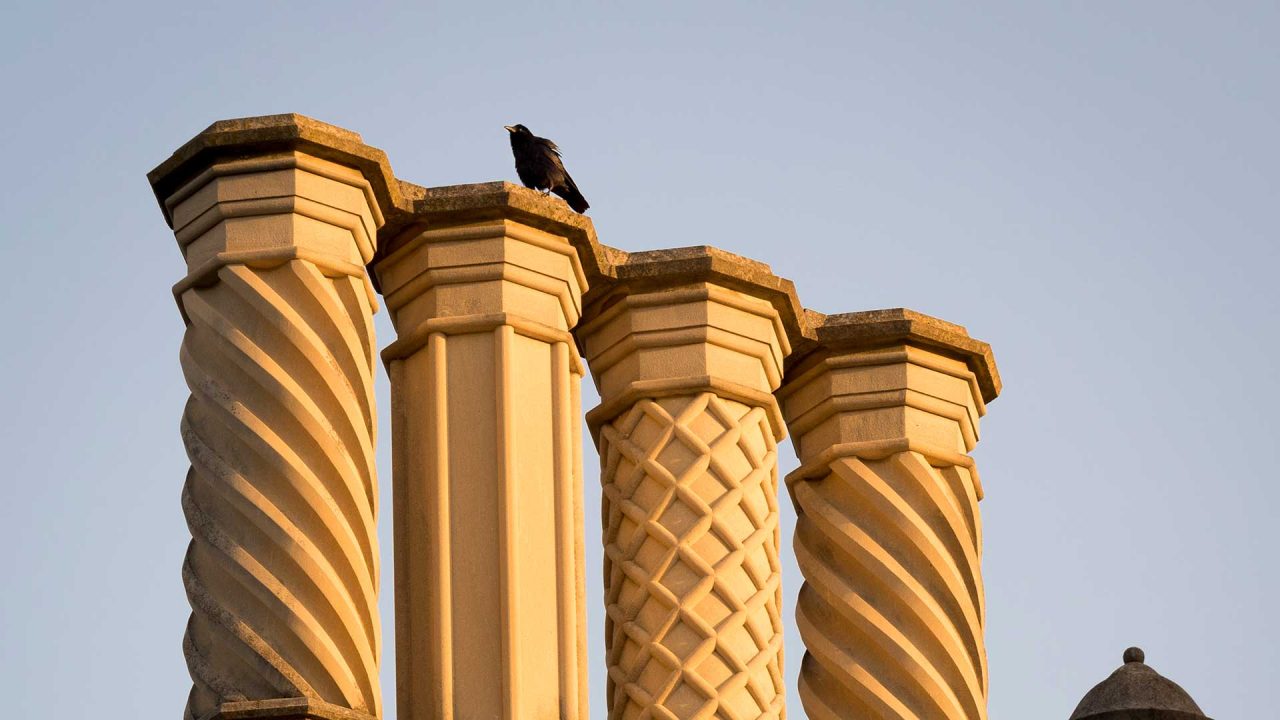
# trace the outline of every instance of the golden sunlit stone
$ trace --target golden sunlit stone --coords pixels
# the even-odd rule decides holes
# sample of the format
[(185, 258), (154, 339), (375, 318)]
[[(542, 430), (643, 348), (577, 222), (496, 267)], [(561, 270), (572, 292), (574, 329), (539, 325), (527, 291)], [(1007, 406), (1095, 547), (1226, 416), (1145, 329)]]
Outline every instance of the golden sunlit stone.
[(976, 720), (987, 718), (987, 664), (984, 639), (984, 600), (980, 569), (981, 525), (978, 504), (983, 492), (969, 454), (978, 440), (978, 420), (1000, 388), (989, 346), (968, 337), (963, 328), (903, 309), (827, 316), (809, 315), (815, 342), (791, 369), (778, 395), (802, 466), (786, 478), (798, 515), (794, 547), (805, 582), (799, 594), (797, 620), (807, 651), (801, 668), (800, 693), (807, 715), (814, 720), (866, 718)]
[(603, 486), (609, 718), (781, 718), (785, 715), (777, 489), (777, 448), (785, 432), (773, 396), (798, 329), (794, 291), (762, 265), (709, 247), (632, 254), (615, 268), (615, 279), (595, 291), (578, 334), (603, 401), (587, 415), (600, 452)]
[(216, 122), (149, 175), (186, 260), (188, 275), (173, 288), (187, 326), (180, 359), (191, 393), (181, 425), (191, 466), (181, 498), (192, 537), (182, 574), (192, 611), (183, 647), (193, 683), (185, 715), (190, 720), (223, 717), (375, 717), (380, 716), (378, 586), (376, 508), (373, 314), (377, 303), (363, 266), (373, 256), (388, 194), (389, 169), (381, 152), (362, 144), (358, 135), (293, 114)]
[(479, 718), (588, 720), (583, 566), (580, 383), (584, 371), (570, 330), (577, 324), (588, 280), (573, 241), (593, 243), (589, 220), (559, 216), (560, 203), (504, 183), (423, 189), (403, 230), (389, 241), (374, 266), (399, 338), (383, 352), (392, 384), (398, 713), (407, 720)]

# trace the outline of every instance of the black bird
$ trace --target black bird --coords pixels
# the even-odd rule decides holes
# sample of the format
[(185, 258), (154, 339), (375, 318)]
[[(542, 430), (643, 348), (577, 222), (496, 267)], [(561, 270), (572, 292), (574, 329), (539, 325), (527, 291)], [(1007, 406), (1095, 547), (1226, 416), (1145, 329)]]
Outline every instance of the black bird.
[(572, 209), (579, 213), (585, 213), (589, 205), (564, 167), (558, 147), (551, 140), (535, 136), (522, 124), (504, 127), (509, 133), (517, 173), (522, 183), (527, 187), (553, 193), (564, 199)]

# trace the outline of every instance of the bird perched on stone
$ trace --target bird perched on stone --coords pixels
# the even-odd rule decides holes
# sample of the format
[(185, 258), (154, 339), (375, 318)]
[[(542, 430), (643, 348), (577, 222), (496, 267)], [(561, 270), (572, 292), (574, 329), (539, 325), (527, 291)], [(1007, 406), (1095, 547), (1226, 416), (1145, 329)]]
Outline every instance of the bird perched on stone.
[(517, 173), (522, 183), (527, 187), (555, 194), (564, 199), (572, 209), (579, 213), (585, 213), (589, 205), (564, 167), (557, 144), (548, 139), (535, 136), (522, 123), (505, 127), (509, 135)]

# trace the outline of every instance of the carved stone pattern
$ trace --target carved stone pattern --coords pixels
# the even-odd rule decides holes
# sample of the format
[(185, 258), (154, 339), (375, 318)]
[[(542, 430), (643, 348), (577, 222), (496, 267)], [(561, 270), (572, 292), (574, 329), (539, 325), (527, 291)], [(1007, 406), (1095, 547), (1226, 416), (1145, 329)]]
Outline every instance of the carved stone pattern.
[(832, 462), (827, 477), (792, 484), (799, 514), (794, 546), (805, 581), (798, 598), (797, 621), (807, 652), (802, 664), (799, 692), (810, 720), (865, 718), (904, 720), (975, 720), (986, 717), (987, 665), (983, 636), (984, 602), (980, 571), (981, 529), (974, 484), (965, 467), (934, 467), (918, 452), (902, 452), (874, 461), (845, 456)]
[(194, 685), (185, 711), (188, 720), (205, 717), (227, 702), (298, 698), (323, 701), (371, 715), (380, 715), (378, 664), (380, 640), (377, 606), (376, 488), (374, 459), (373, 344), (372, 309), (360, 276), (329, 277), (310, 261), (294, 260), (268, 268), (232, 265), (221, 268), (213, 285), (189, 289), (179, 298), (189, 322), (181, 349), (181, 363), (191, 394), (182, 421), (183, 438), (192, 465), (181, 498), (192, 537), (182, 572), (192, 610), (183, 646)]
[(764, 410), (708, 393), (644, 400), (600, 429), (604, 506), (609, 718), (697, 718), (780, 718), (785, 716), (777, 500), (776, 445)]

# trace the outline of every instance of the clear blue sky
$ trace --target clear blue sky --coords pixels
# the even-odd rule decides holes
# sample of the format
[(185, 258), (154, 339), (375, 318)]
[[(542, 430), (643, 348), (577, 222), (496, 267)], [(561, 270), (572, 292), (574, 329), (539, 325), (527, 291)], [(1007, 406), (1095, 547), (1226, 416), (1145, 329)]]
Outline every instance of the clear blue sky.
[[(1184, 684), (1217, 719), (1268, 717), (1280, 701), (1277, 438), (1280, 199), (1280, 6), (1273, 3), (1021, 3), (907, 8), (907, 3), (633, 3), (604, 9), (570, 4), (86, 3), (10, 5), (0, 21), (2, 241), (8, 269), (0, 286), (3, 501), (0, 505), (0, 694), (11, 717), (178, 718), (189, 686), (179, 646), (187, 611), (178, 573), (187, 538), (178, 499), (186, 464), (177, 427), (186, 394), (176, 357), (183, 326), (169, 290), (184, 268), (143, 174), (213, 119), (294, 111), (353, 129), (390, 154), (397, 175), (426, 186), (515, 178), (502, 125), (519, 121), (559, 141), (604, 242), (631, 250), (708, 243), (762, 260), (796, 282), (806, 305), (827, 312), (906, 306), (961, 323), (994, 346), (1006, 392), (990, 406), (977, 456), (983, 474), (992, 717), (1065, 718), (1086, 690), (1118, 665), (1125, 645), (1142, 644), (1152, 665)], [(593, 717), (604, 716), (596, 471), (587, 456)], [(387, 720), (394, 718), (390, 561), (383, 563)], [(386, 375), (379, 376), (383, 509), (390, 508)], [(792, 636), (786, 666), (794, 677), (801, 651)], [(789, 564), (787, 615), (800, 578)], [(380, 345), (394, 337), (384, 313), (379, 318)], [(796, 466), (788, 445), (781, 471)]]

